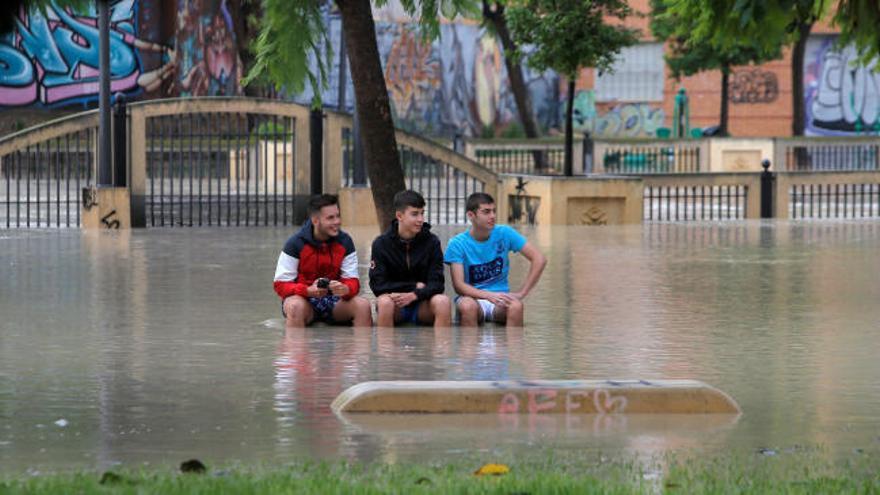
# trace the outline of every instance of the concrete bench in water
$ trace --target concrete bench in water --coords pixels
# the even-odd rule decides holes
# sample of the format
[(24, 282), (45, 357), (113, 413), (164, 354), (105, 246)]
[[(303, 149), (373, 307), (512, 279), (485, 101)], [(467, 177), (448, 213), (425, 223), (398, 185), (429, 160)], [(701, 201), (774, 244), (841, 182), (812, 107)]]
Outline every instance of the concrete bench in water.
[(332, 409), (338, 413), (551, 413), (609, 414), (616, 413), (651, 414), (738, 414), (740, 410), (736, 402), (725, 393), (700, 381), (690, 380), (514, 380), (510, 381), (376, 381), (357, 384), (342, 392), (332, 403)]

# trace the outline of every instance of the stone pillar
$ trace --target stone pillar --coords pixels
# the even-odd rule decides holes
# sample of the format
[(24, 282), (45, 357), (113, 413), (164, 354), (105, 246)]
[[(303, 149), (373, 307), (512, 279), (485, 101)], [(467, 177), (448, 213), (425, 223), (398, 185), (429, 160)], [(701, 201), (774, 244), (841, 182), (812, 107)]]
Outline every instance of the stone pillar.
[(108, 187), (104, 188), (87, 187), (82, 189), (82, 228), (87, 229), (103, 229), (118, 230), (131, 228), (130, 199), (129, 189), (125, 188)]

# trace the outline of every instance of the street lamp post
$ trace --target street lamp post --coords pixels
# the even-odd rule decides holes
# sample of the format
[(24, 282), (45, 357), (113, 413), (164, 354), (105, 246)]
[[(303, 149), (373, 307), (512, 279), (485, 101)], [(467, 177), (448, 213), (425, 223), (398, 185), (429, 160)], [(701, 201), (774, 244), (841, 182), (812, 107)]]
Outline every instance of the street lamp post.
[(98, 13), (99, 43), (99, 120), (98, 141), (99, 145), (98, 154), (98, 187), (107, 187), (113, 185), (111, 162), (111, 137), (110, 78), (109, 0), (96, 0)]

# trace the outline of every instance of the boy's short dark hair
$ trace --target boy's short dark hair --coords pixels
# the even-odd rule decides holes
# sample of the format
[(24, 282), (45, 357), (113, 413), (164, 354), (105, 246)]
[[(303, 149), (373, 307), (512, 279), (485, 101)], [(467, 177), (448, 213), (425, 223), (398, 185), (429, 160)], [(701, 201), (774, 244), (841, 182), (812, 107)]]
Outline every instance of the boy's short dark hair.
[(480, 205), (489, 204), (495, 204), (494, 198), (487, 193), (481, 192), (475, 192), (470, 195), (467, 199), (466, 204), (466, 212), (475, 212), (479, 209)]
[(393, 206), (396, 212), (401, 212), (405, 211), (407, 207), (419, 208), (424, 208), (426, 203), (422, 195), (416, 191), (410, 190), (404, 190), (396, 193), (393, 199)]
[(315, 195), (310, 198), (308, 204), (309, 217), (320, 213), (321, 209), (326, 206), (338, 205), (338, 198), (336, 195), (326, 194), (318, 194), (320, 195)]

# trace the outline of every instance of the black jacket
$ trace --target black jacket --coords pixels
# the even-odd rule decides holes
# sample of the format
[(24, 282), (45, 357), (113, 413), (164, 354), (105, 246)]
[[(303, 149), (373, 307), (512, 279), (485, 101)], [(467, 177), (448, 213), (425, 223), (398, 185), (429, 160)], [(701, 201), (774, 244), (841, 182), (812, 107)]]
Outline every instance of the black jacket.
[[(443, 293), (445, 288), (443, 256), (440, 241), (437, 236), (430, 232), (430, 226), (427, 222), (423, 223), (421, 231), (410, 242), (400, 238), (398, 232), (398, 221), (394, 219), (388, 231), (376, 238), (373, 243), (369, 275), (369, 285), (375, 296), (395, 292), (415, 292), (419, 301), (429, 299), (434, 295)], [(415, 289), (417, 282), (425, 283), (425, 288)]]

